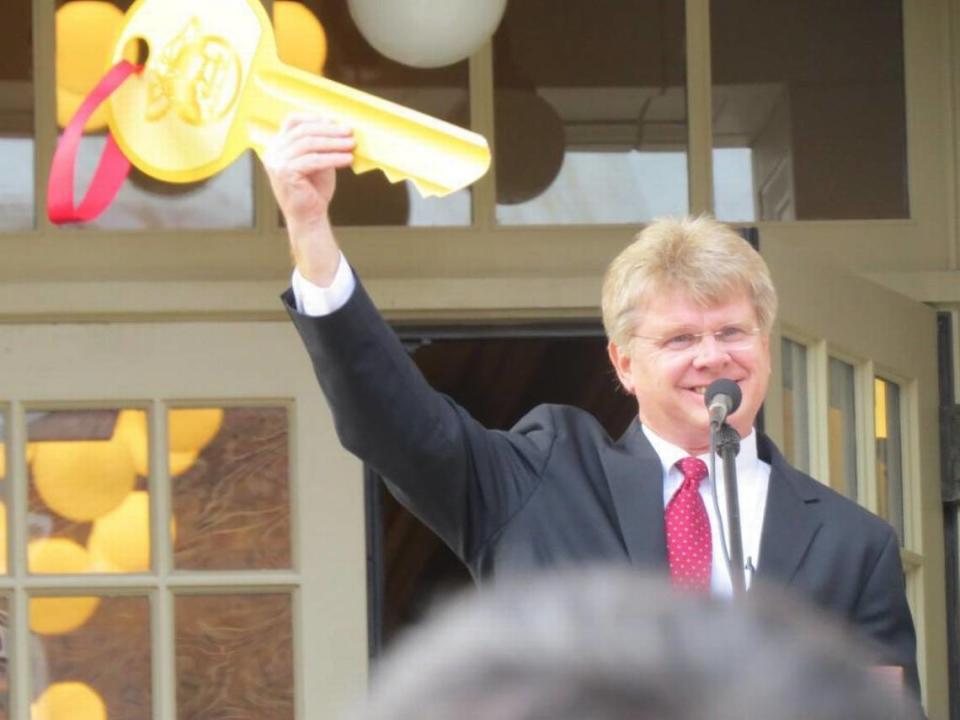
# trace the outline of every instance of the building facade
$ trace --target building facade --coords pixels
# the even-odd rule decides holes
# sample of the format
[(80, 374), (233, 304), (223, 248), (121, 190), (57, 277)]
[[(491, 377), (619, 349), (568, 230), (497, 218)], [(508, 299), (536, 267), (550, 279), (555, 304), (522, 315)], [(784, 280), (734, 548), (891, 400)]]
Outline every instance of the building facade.
[[(422, 199), (408, 183), (390, 184), (379, 172), (342, 175), (334, 215), (345, 252), (389, 321), (426, 328), (565, 334), (599, 333), (599, 286), (606, 264), (644, 223), (660, 215), (711, 212), (757, 238), (782, 296), (764, 427), (795, 464), (889, 520), (898, 529), (918, 636), (924, 699), (930, 718), (951, 718), (950, 685), (956, 682), (956, 504), (955, 436), (939, 430), (960, 386), (960, 208), (957, 177), (960, 82), (960, 3), (955, 0), (787, 1), (511, 0), (495, 35), (464, 60), (433, 69), (391, 62), (368, 43), (344, 0), (267, 1), (286, 61), (481, 132), (494, 146), (494, 167), (478, 184), (442, 199)], [(80, 12), (78, 0), (16, 0), (8, 3), (0, 68), (0, 467), (5, 529), (0, 585), (7, 717), (21, 719), (61, 703), (107, 709), (113, 718), (205, 718), (222, 706), (243, 717), (329, 718), (365, 686), (368, 663), (368, 538), (362, 465), (339, 448), (306, 358), (278, 300), (291, 270), (284, 229), (258, 161), (248, 152), (214, 178), (185, 185), (163, 184), (134, 170), (109, 211), (85, 226), (56, 226), (46, 218), (47, 180), (59, 129), (111, 59), (126, 0)], [(104, 120), (94, 117), (80, 146), (76, 183), (85, 188), (105, 142)]]

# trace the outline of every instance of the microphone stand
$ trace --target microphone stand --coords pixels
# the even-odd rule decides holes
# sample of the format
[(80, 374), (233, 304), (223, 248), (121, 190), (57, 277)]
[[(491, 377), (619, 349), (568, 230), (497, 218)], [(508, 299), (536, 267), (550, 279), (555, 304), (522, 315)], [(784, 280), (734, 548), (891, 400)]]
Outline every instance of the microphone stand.
[(734, 597), (742, 597), (746, 591), (738, 492), (738, 485), (735, 459), (740, 447), (740, 437), (736, 430), (725, 422), (718, 427), (711, 422), (711, 443), (721, 457), (724, 470), (724, 482), (727, 511), (727, 525), (729, 529), (729, 568)]

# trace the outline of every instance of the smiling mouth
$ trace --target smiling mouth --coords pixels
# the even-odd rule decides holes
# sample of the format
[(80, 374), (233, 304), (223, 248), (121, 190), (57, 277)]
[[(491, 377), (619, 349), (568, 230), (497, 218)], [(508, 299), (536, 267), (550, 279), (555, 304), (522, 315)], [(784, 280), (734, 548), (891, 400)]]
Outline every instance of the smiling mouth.
[[(706, 384), (702, 386), (697, 386), (686, 388), (687, 391), (694, 393), (700, 396), (704, 396), (708, 387)], [(738, 386), (739, 386), (739, 381), (735, 381)]]

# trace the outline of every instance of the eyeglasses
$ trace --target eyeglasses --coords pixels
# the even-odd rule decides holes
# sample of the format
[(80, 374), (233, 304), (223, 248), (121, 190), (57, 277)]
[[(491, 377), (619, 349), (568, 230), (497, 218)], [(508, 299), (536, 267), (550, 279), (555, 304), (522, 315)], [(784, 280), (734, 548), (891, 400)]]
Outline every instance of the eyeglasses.
[(728, 325), (717, 330), (698, 333), (682, 333), (660, 337), (654, 337), (635, 335), (631, 337), (648, 341), (654, 344), (659, 350), (671, 352), (685, 352), (697, 347), (705, 336), (713, 336), (718, 346), (727, 351), (734, 351), (747, 349), (751, 346), (755, 337), (759, 332), (759, 327), (748, 327), (736, 325)]

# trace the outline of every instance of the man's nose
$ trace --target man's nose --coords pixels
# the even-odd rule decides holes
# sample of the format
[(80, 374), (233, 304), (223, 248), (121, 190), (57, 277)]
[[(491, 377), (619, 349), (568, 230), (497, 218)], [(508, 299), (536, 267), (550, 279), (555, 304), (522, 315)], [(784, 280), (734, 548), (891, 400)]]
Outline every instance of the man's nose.
[(705, 333), (697, 344), (694, 349), (694, 365), (698, 367), (707, 367), (725, 364), (729, 359), (729, 353), (717, 339), (713, 334)]

